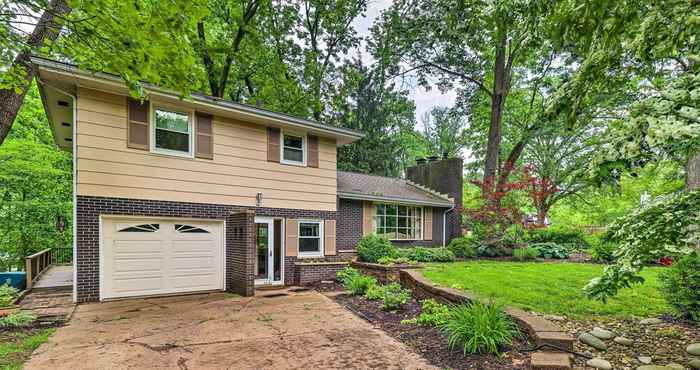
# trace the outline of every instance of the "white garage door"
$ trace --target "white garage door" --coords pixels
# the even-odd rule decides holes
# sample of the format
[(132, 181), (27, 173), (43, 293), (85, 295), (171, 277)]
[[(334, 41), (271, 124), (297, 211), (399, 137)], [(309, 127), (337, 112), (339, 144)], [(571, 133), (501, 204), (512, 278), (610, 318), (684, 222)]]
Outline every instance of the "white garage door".
[(104, 219), (102, 227), (103, 235), (101, 257), (101, 298), (116, 298), (223, 289), (223, 222), (186, 221), (154, 219)]

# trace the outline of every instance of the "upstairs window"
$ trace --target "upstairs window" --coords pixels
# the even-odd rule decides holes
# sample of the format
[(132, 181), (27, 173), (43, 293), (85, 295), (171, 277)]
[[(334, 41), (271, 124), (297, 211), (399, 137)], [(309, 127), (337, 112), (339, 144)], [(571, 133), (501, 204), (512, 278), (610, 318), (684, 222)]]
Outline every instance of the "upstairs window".
[(286, 133), (281, 134), (282, 143), (281, 147), (282, 153), (282, 163), (301, 165), (305, 165), (305, 140), (304, 136), (297, 135)]
[(192, 125), (191, 114), (158, 107), (154, 109), (154, 139), (153, 148), (155, 152), (192, 157)]

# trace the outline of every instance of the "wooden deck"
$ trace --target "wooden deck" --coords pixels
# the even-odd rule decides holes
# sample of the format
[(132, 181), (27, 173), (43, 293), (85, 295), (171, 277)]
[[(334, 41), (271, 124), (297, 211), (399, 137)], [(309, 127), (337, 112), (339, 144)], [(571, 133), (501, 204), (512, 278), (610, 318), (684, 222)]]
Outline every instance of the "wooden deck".
[(52, 265), (43, 273), (41, 275), (35, 283), (32, 289), (61, 289), (63, 288), (68, 289), (73, 287), (73, 265)]

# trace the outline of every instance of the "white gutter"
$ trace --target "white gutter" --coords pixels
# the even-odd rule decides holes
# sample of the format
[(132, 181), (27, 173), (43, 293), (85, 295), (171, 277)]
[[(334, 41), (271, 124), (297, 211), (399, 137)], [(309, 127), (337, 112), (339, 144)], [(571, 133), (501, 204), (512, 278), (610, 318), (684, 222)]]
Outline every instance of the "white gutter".
[(36, 77), (38, 84), (54, 90), (71, 98), (73, 103), (73, 110), (71, 127), (72, 133), (72, 187), (72, 198), (73, 202), (72, 209), (73, 214), (72, 227), (72, 241), (73, 263), (73, 302), (77, 304), (77, 169), (76, 146), (77, 132), (76, 128), (77, 118), (77, 97), (71, 93), (65, 91), (49, 84), (45, 84), (38, 76)]
[(442, 246), (445, 247), (446, 245), (446, 214), (449, 212), (453, 211), (455, 208), (454, 204), (450, 209), (446, 210), (443, 214), (443, 227)]

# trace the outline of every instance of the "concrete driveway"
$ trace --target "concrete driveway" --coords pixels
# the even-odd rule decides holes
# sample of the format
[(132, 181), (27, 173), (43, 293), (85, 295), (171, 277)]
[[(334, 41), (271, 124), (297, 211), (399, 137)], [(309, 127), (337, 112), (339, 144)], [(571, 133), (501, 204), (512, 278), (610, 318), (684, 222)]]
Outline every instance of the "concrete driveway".
[[(25, 369), (134, 369), (138, 368), (199, 369), (347, 369), (351, 368), (412, 369), (433, 369), (421, 357), (409, 350), (402, 344), (346, 310), (328, 298), (314, 291), (298, 292), (285, 290), (261, 292), (253, 298), (243, 298), (220, 293), (162, 298), (139, 299), (92, 304), (80, 305), (69, 324), (58, 329), (48, 342), (40, 347), (25, 365)], [(284, 296), (273, 296), (282, 292)]]

